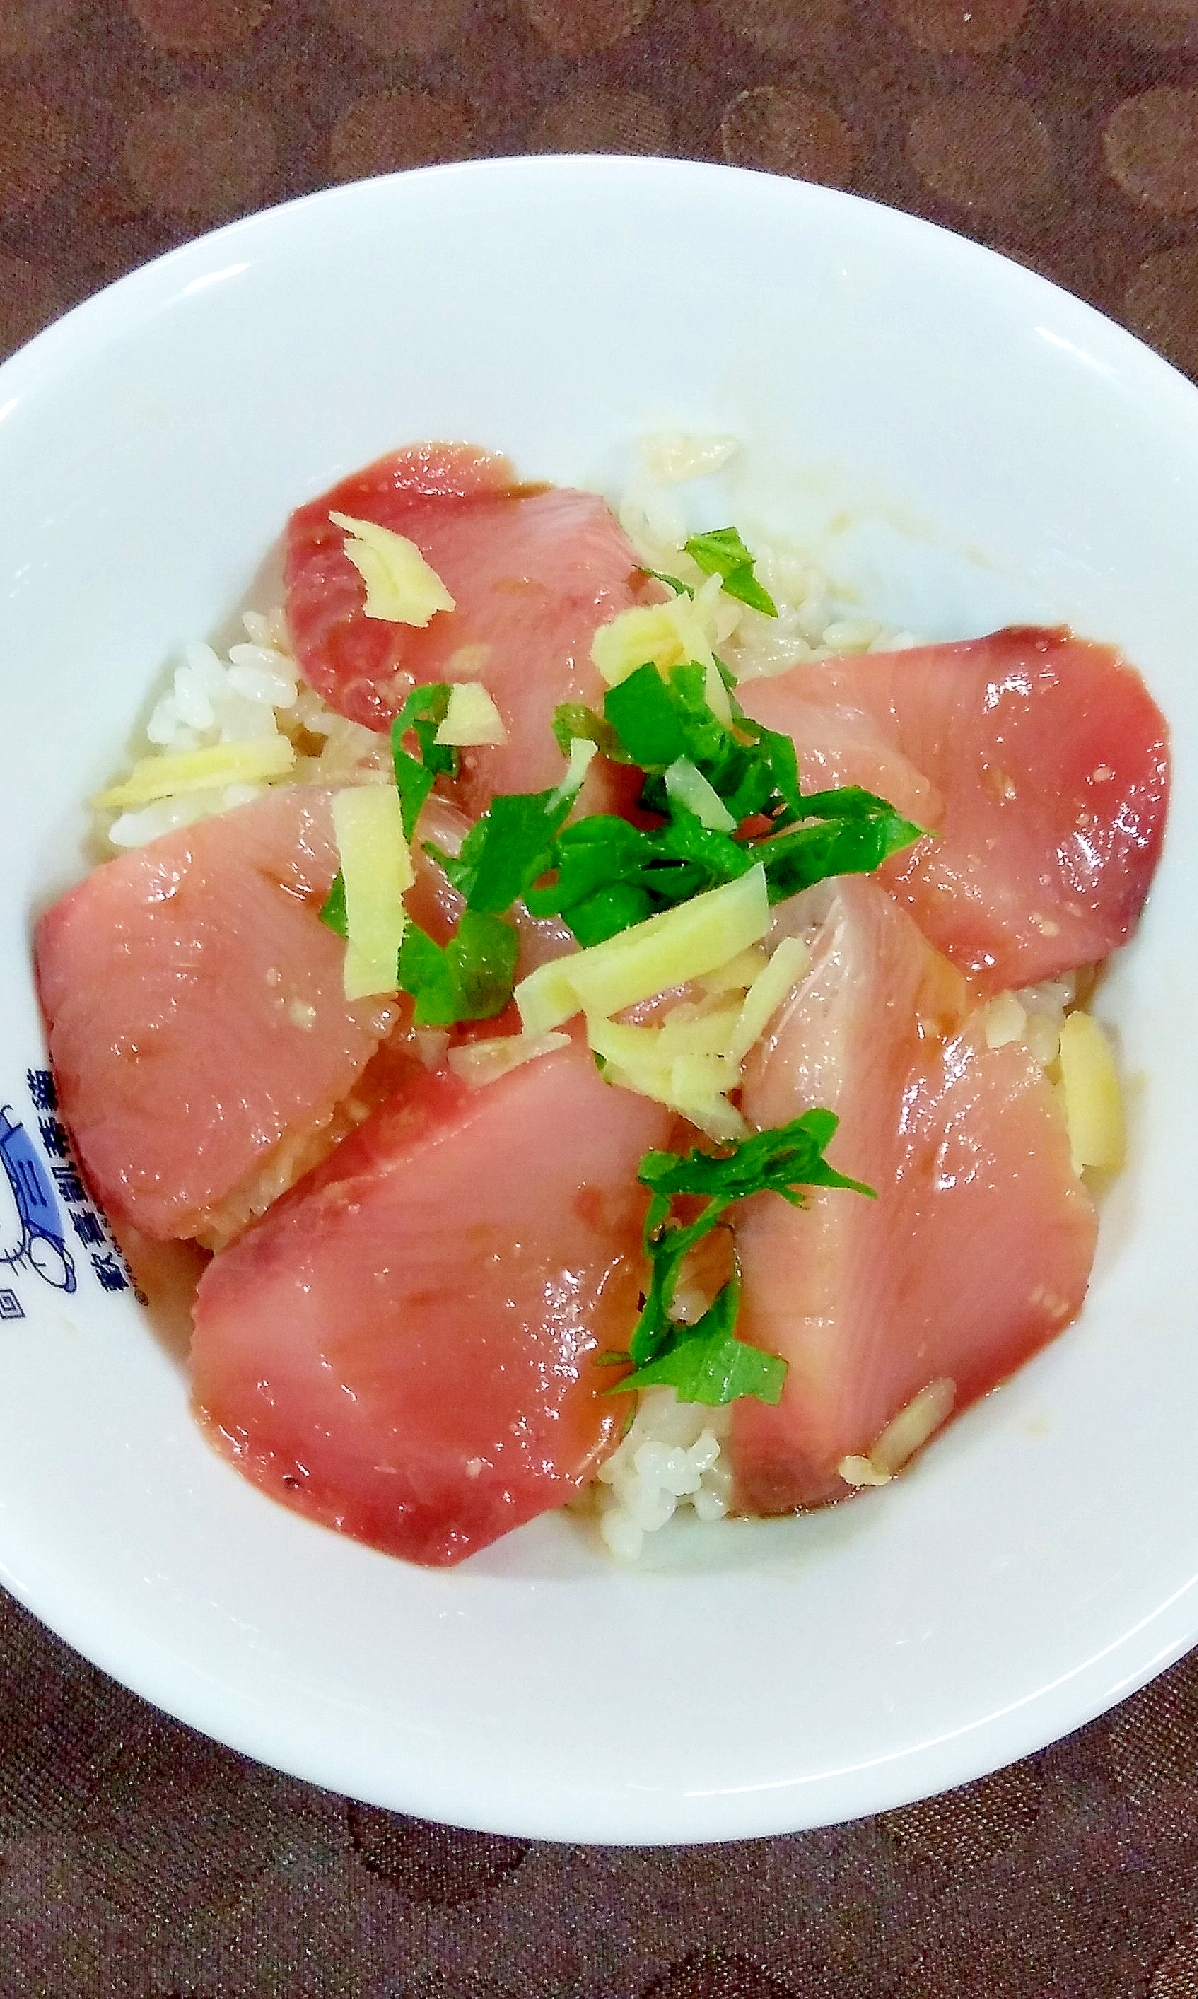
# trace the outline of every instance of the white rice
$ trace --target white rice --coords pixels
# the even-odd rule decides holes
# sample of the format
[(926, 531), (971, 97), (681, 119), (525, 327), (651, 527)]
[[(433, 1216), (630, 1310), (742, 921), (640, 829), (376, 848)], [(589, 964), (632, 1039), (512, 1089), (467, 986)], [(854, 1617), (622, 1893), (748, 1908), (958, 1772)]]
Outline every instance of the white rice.
[[(232, 645), (223, 658), (205, 641), (188, 642), (145, 726), (143, 754), (175, 754), (284, 736), (297, 748), (296, 763), (280, 783), (309, 782), (333, 786), (385, 780), (388, 774), (387, 738), (338, 716), (300, 680), (281, 608), (265, 613), (247, 610), (242, 619), (246, 640)], [(180, 793), (103, 821), (101, 830), (109, 846), (118, 851), (134, 848), (183, 826), (251, 801), (269, 787), (265, 784), (237, 783)]]
[(1022, 1042), (1040, 1065), (1046, 1069), (1058, 1060), (1061, 1028), (1067, 1012), (1077, 1003), (1079, 982), (1077, 973), (1068, 972), (1055, 979), (1045, 981), (1036, 986), (998, 994), (988, 1001), (984, 1013), (984, 1031), (988, 1047), (994, 1049), (1014, 1041)]
[(732, 1476), (721, 1463), (721, 1446), (730, 1422), (730, 1410), (678, 1402), (672, 1388), (652, 1388), (639, 1395), (637, 1412), (622, 1442), (598, 1472), (599, 1530), (612, 1555), (632, 1561), (641, 1553), (645, 1535), (663, 1527), (681, 1506), (690, 1507), (701, 1521), (717, 1521), (728, 1512)]
[[(752, 537), (755, 572), (777, 605), (776, 619), (726, 597), (720, 603), (722, 625), (715, 634), (722, 657), (740, 681), (778, 674), (803, 661), (845, 653), (908, 649), (919, 642), (912, 634), (854, 614), (837, 600), (831, 580), (806, 551), (780, 540)], [(620, 523), (647, 567), (695, 587), (705, 578), (683, 546), (689, 532), (687, 511), (676, 489), (721, 471), (741, 447), (732, 437), (688, 438), (665, 432), (641, 440), (634, 471), (618, 508)]]

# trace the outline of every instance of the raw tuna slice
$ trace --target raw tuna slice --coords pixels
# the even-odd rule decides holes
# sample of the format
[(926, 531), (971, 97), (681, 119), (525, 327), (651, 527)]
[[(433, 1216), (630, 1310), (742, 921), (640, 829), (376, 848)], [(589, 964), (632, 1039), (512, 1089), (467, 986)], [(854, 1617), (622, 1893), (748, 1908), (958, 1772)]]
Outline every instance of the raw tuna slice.
[[(801, 664), (778, 678), (748, 683), (742, 690), (743, 705), (757, 720), (794, 736), (808, 789), (824, 782), (830, 751), (844, 733), (845, 711), (866, 718), (901, 761), (892, 774), (880, 746), (871, 782), (859, 750), (850, 778), (884, 794), (895, 775), (894, 803), (938, 835), (890, 861), (879, 876), (915, 917), (928, 938), (986, 992), (1027, 985), (1105, 956), (1128, 937), (1140, 913), (1160, 852), (1169, 788), (1167, 726), (1137, 672), (1111, 648), (1077, 639), (1065, 630), (1009, 629), (979, 641)], [(923, 818), (905, 786), (910, 765), (927, 776), (944, 804)]]
[[(110, 1213), (158, 1239), (226, 1231), (228, 1217), (242, 1206), (249, 1184), (273, 1175), (272, 1194), (312, 1163), (311, 1150), (401, 1014), (397, 1001), (345, 1001), (342, 988), (343, 944), (317, 917), (337, 866), (328, 792), (299, 787), (282, 790), (153, 842), (96, 869), (39, 920), (35, 942), (37, 978), (63, 1110), (94, 1191)], [(419, 920), (434, 933), (444, 926), (437, 899), (444, 879), (424, 860), (411, 899)]]
[(1072, 1168), (1066, 1128), (1051, 1085), (1021, 1043), (988, 1049), (978, 1014), (964, 1024), (962, 979), (925, 941), (912, 920), (872, 880), (846, 878), (814, 947), (812, 966), (752, 1057), (743, 1097), (745, 1112), (759, 1127), (780, 1124), (820, 1104), (842, 1120), (828, 1152), (833, 1165), (877, 1189), (876, 1201), (837, 1189), (815, 1192), (801, 1211), (770, 1195), (748, 1203), (738, 1232), (744, 1283), (740, 1336), (789, 1360), (789, 1375), (777, 1409), (747, 1399), (735, 1405), (731, 1448), (740, 1501), (748, 1510), (773, 1513), (838, 1497), (847, 1490), (836, 1469), (846, 1455), (865, 1455), (887, 1424), (933, 1381), (952, 1380), (957, 1410), (1005, 1378), (1076, 1315), (1084, 1297), (1096, 1239), (1094, 1204)]
[[(521, 487), (508, 460), (459, 445), (416, 445), (356, 473), (293, 514), (287, 530), (286, 583), (288, 622), (303, 675), (338, 712), (371, 728), (385, 728), (415, 682), (481, 678), (495, 699), (509, 735), (506, 747), (473, 749), (463, 756), (463, 796), (472, 813), (482, 812), (494, 792), (542, 788), (559, 782), (564, 766), (550, 730), (553, 709), (563, 701), (599, 704), (604, 688), (589, 658), (594, 630), (630, 605), (663, 594), (638, 567), (638, 558), (605, 503), (593, 494), (567, 489)], [(423, 629), (365, 617), (363, 580), (344, 552), (345, 533), (328, 519), (331, 511), (377, 523), (413, 541), (455, 597), (455, 611), (435, 613)]]
[(792, 736), (801, 751), (801, 784), (806, 793), (855, 785), (886, 798), (897, 810), (914, 823), (925, 827), (938, 826), (944, 818), (945, 801), (942, 791), (897, 748), (893, 728), (879, 722), (861, 709), (829, 701), (802, 699), (788, 687), (781, 697), (773, 694), (774, 681), (751, 682), (738, 691), (744, 706), (762, 721), (777, 711), (782, 719), (769, 724)]
[(624, 1346), (637, 1310), (644, 1195), (634, 1180), (641, 1155), (668, 1135), (670, 1114), (647, 1100), (603, 1084), (585, 1048), (573, 1047), (533, 1062), (474, 1092), (442, 1072), (378, 1111), (314, 1174), (209, 1267), (198, 1290), (193, 1351), (195, 1406), (216, 1442), (257, 1485), (303, 1513), (379, 1548), (429, 1565), (454, 1563), (534, 1515), (564, 1502), (598, 1468), (626, 1406), (601, 1394), (614, 1377), (592, 1365), (595, 1349)]

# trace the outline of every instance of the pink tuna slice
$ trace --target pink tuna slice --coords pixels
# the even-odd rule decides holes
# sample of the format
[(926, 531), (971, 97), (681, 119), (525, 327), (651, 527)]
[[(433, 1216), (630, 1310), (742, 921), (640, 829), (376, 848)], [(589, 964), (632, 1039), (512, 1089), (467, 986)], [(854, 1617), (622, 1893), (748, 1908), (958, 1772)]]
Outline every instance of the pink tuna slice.
[(596, 1348), (623, 1348), (637, 1313), (644, 1194), (634, 1179), (641, 1155), (668, 1135), (671, 1114), (647, 1100), (603, 1084), (586, 1049), (574, 1046), (527, 1064), (475, 1092), (442, 1072), (379, 1109), (329, 1160), (209, 1266), (198, 1291), (193, 1350), (195, 1407), (213, 1440), (255, 1484), (307, 1516), (393, 1554), (432, 1566), (454, 1563), (576, 1492), (614, 1443), (626, 1404), (603, 1394), (614, 1376), (592, 1362)]
[[(1169, 789), (1168, 728), (1139, 675), (1114, 649), (1075, 638), (1068, 631), (1020, 628), (970, 642), (799, 664), (777, 678), (746, 683), (740, 697), (752, 717), (795, 738), (806, 790), (834, 781), (864, 784), (939, 836), (891, 859), (878, 876), (910, 910), (928, 938), (985, 992), (1017, 988), (1102, 959), (1131, 934), (1146, 897), (1161, 848)], [(932, 791), (923, 806), (911, 788), (911, 767), (929, 779)]]
[(783, 1397), (775, 1409), (747, 1399), (733, 1408), (731, 1453), (739, 1501), (746, 1510), (773, 1514), (844, 1495), (837, 1467), (846, 1455), (865, 1455), (889, 1421), (933, 1381), (950, 1379), (958, 1410), (1000, 1382), (1075, 1317), (1083, 1303), (1096, 1240), (1095, 1206), (1072, 1168), (1066, 1127), (1052, 1087), (1021, 1043), (988, 1049), (978, 1014), (964, 1024), (962, 978), (926, 943), (910, 917), (870, 880), (846, 878), (815, 944), (811, 968), (774, 1020), (747, 1067), (742, 1104), (760, 1127), (781, 1124), (819, 1105), (842, 1120), (827, 1153), (832, 1165), (876, 1189), (876, 1201), (845, 1190), (813, 1191), (804, 1210), (765, 1194), (746, 1206), (738, 1231), (744, 1286), (739, 1335), (790, 1363)]
[[(569, 489), (520, 487), (509, 460), (462, 445), (412, 445), (352, 475), (292, 515), (288, 527), (285, 577), (288, 624), (303, 675), (336, 711), (370, 728), (385, 729), (415, 682), (482, 680), (497, 704), (509, 737), (503, 747), (471, 749), (462, 758), (462, 797), (473, 815), (482, 812), (496, 791), (536, 790), (559, 783), (565, 767), (549, 726), (558, 703), (601, 704), (604, 686), (589, 656), (595, 629), (629, 607), (665, 594), (641, 570), (638, 557), (604, 502), (594, 494)], [(455, 599), (455, 610), (435, 613), (423, 629), (366, 617), (364, 582), (344, 551), (345, 531), (330, 521), (331, 511), (376, 523), (413, 541)], [(588, 781), (588, 809), (615, 809), (630, 791), (626, 775), (602, 764), (607, 790), (596, 796), (597, 776)]]
[[(37, 979), (63, 1111), (94, 1192), (110, 1213), (158, 1239), (218, 1232), (251, 1181), (288, 1158), (307, 1166), (304, 1147), (316, 1141), (409, 1004), (392, 999), (346, 1002), (343, 993), (344, 944), (317, 917), (338, 866), (327, 791), (293, 786), (180, 830), (98, 867), (40, 918), (35, 939)], [(419, 922), (442, 937), (447, 888), (439, 872), (418, 857), (418, 886), (408, 897)]]

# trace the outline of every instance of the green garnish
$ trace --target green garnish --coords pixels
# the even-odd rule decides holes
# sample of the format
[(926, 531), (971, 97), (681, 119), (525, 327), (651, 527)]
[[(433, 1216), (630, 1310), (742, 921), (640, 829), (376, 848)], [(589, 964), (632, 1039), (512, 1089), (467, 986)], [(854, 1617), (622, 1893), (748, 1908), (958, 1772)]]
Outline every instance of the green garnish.
[(472, 827), (456, 857), (429, 841), (424, 849), (440, 866), (467, 904), (454, 937), (443, 949), (410, 923), (399, 957), (399, 982), (416, 1000), (415, 1024), (451, 1025), (462, 1020), (491, 1018), (502, 1011), (511, 995), (518, 950), (517, 932), (502, 918), (553, 863), (555, 838), (572, 808), (582, 777), (541, 793), (495, 795), (487, 812)]
[(495, 795), (488, 810), (470, 830), (457, 857), (450, 857), (430, 842), (426, 847), (471, 909), (499, 915), (525, 894), (526, 887), (553, 864), (554, 840), (574, 801), (554, 790), (537, 793)]
[(646, 569), (643, 573), (666, 585), (673, 590), (676, 595), (684, 595), (693, 598), (694, 594), (694, 587), (671, 574), (650, 569)]
[[(674, 666), (666, 677), (648, 663), (606, 693), (603, 720), (616, 731), (627, 757), (645, 772), (641, 803), (666, 821), (656, 828), (642, 829), (619, 817), (594, 814), (562, 829), (542, 870), (553, 877), (537, 886), (538, 875), (528, 873), (523, 898), (535, 917), (561, 916), (584, 946), (603, 941), (618, 931), (764, 863), (770, 902), (781, 901), (829, 875), (871, 871), (924, 832), (884, 800), (854, 786), (804, 797), (800, 789), (795, 749), (791, 739), (752, 721), (730, 695), (731, 724), (715, 715), (706, 699), (704, 668), (693, 663)], [(737, 827), (749, 819), (768, 822), (747, 838), (706, 826), (666, 784), (666, 772), (685, 761), (705, 778)], [(558, 709), (555, 719), (564, 736), (571, 711)]]
[[(552, 728), (563, 754), (581, 737), (614, 761), (637, 765), (643, 773), (642, 805), (662, 822), (646, 829), (616, 815), (592, 814), (567, 825), (580, 780), (539, 793), (497, 794), (454, 857), (430, 841), (425, 845), (475, 917), (500, 918), (520, 899), (535, 918), (561, 916), (584, 949), (763, 864), (770, 901), (778, 903), (827, 876), (872, 870), (924, 832), (883, 799), (853, 786), (803, 797), (792, 740), (750, 720), (729, 688), (730, 722), (715, 715), (707, 699), (704, 667), (688, 662), (663, 675), (648, 663), (606, 692), (603, 716), (577, 703), (557, 708)], [(417, 999), (417, 1025), (494, 1017), (511, 996), (508, 925), (502, 938), (473, 924), (443, 949), (411, 925), (400, 962), (400, 984)], [(457, 751), (434, 741), (451, 692), (441, 683), (415, 689), (392, 724), (392, 747), (405, 833), (409, 838), (437, 774), (457, 775)], [(706, 780), (734, 829), (758, 822), (750, 836), (705, 823), (666, 778), (686, 766)], [(344, 888), (339, 874), (320, 913), (322, 922), (345, 937)], [(416, 737), (419, 759), (401, 746), (408, 731)], [(485, 977), (469, 969), (485, 962)]]
[(638, 1369), (608, 1393), (664, 1385), (674, 1387), (676, 1400), (721, 1407), (749, 1394), (773, 1406), (779, 1401), (787, 1374), (787, 1362), (738, 1340), (733, 1332), (739, 1311), (740, 1285), (735, 1277), (722, 1288), (709, 1308), (693, 1326), (678, 1326), (664, 1341), (655, 1358)]
[(584, 947), (603, 941), (634, 924), (748, 871), (759, 857), (749, 847), (723, 833), (704, 827), (696, 815), (674, 804), (670, 821), (658, 831), (644, 831), (617, 817), (594, 814), (563, 830), (555, 845), (555, 878), (549, 886), (527, 888), (525, 902), (533, 917), (560, 915)]
[[(435, 742), (436, 733), (447, 713), (451, 692), (449, 683), (430, 683), (413, 690), (391, 724), (391, 740), (396, 782), (400, 797), (404, 834), (410, 842), (420, 813), (437, 777), (443, 774), (456, 779), (459, 768), (457, 749)], [(409, 731), (415, 735), (420, 752), (419, 759), (403, 749), (403, 738)]]
[[(768, 1190), (779, 1194), (794, 1206), (804, 1205), (804, 1186), (840, 1188), (874, 1198), (874, 1190), (835, 1171), (823, 1155), (839, 1124), (834, 1113), (815, 1108), (783, 1127), (757, 1133), (733, 1147), (715, 1152), (695, 1150), (683, 1155), (651, 1150), (642, 1159), (637, 1178), (652, 1194), (643, 1229), (643, 1250), (651, 1265), (651, 1282), (626, 1355), (603, 1355), (603, 1362), (633, 1361), (635, 1370), (607, 1393), (669, 1383), (680, 1399), (719, 1407), (748, 1393), (772, 1405), (780, 1399), (787, 1363), (736, 1339), (734, 1332), (740, 1297), (739, 1272), (725, 1285), (699, 1321), (689, 1327), (670, 1316), (682, 1262), (734, 1203)], [(673, 1211), (676, 1199), (707, 1198), (697, 1217), (684, 1224)]]
[(398, 956), (398, 981), (401, 988), (413, 997), (415, 1026), (450, 1026), (462, 1021), (489, 1019), (500, 1013), (510, 997), (519, 947), (518, 932), (499, 917), (466, 909), (453, 936), (443, 948), (409, 919)]
[[(714, 714), (707, 700), (705, 670), (695, 662), (673, 667), (665, 679), (654, 666), (641, 667), (608, 692), (604, 704), (605, 717), (614, 722), (634, 761), (647, 771), (644, 802), (651, 810), (669, 810), (661, 778), (667, 765), (682, 755), (695, 764), (727, 806), (738, 824), (748, 817), (776, 815), (785, 806), (793, 819), (805, 816), (793, 740), (754, 721), (743, 712), (726, 679), (731, 725)], [(654, 747), (670, 751), (667, 755), (650, 755)]]
[(333, 880), (327, 897), (319, 912), (319, 920), (344, 940), (348, 938), (348, 925), (344, 878), (339, 869)]
[[(553, 731), (564, 756), (582, 738), (611, 760), (638, 766), (643, 774), (641, 805), (662, 823), (643, 828), (615, 815), (593, 814), (567, 825), (583, 776), (583, 763), (552, 791), (495, 796), (454, 857), (425, 843), (466, 904), (454, 936), (442, 947), (409, 918), (398, 954), (398, 984), (413, 997), (416, 1026), (445, 1026), (499, 1015), (511, 996), (520, 939), (504, 915), (521, 899), (535, 918), (560, 914), (585, 948), (762, 864), (773, 903), (827, 876), (869, 870), (923, 833), (883, 799), (853, 786), (803, 797), (793, 742), (749, 719), (735, 699), (733, 677), (721, 666), (730, 720), (712, 711), (704, 666), (691, 661), (663, 674), (647, 663), (606, 692), (603, 715), (576, 703), (555, 710)], [(786, 1125), (716, 1151), (648, 1152), (637, 1175), (651, 1195), (642, 1238), (652, 1277), (626, 1353), (601, 1355), (600, 1363), (633, 1365), (611, 1394), (669, 1384), (680, 1400), (720, 1407), (748, 1395), (776, 1405), (783, 1391), (788, 1364), (736, 1338), (741, 1280), (733, 1246), (733, 1274), (695, 1325), (672, 1317), (676, 1285), (684, 1259), (738, 1201), (771, 1190), (798, 1207), (808, 1185), (874, 1193), (830, 1167), (823, 1154), (839, 1123), (831, 1112), (815, 1109)], [(450, 687), (440, 683), (415, 689), (392, 724), (392, 748), (405, 836), (409, 839), (438, 774), (458, 775), (457, 751), (434, 740), (448, 707)], [(731, 593), (776, 615), (736, 530), (729, 528), (686, 544), (700, 568), (720, 573)], [(319, 918), (343, 938), (347, 932), (344, 880), (336, 875)], [(704, 1205), (686, 1222), (674, 1209), (677, 1200)], [(418, 756), (402, 746), (408, 733), (416, 738)]]
[(705, 574), (720, 574), (726, 594), (771, 617), (779, 615), (774, 601), (755, 577), (754, 559), (734, 526), (691, 537), (684, 544), (685, 550)]
[[(777, 617), (777, 608), (772, 598), (755, 577), (755, 560), (735, 526), (690, 537), (684, 544), (684, 549), (706, 575), (719, 574), (726, 594), (767, 615)], [(669, 573), (648, 569), (643, 572), (664, 584), (678, 595), (695, 596), (694, 587)]]
[(633, 759), (622, 745), (617, 732), (610, 722), (585, 705), (576, 703), (568, 703), (557, 706), (551, 724), (554, 736), (563, 755), (569, 756), (571, 742), (575, 740), (593, 741), (602, 754), (612, 761), (620, 763), (630, 763)]

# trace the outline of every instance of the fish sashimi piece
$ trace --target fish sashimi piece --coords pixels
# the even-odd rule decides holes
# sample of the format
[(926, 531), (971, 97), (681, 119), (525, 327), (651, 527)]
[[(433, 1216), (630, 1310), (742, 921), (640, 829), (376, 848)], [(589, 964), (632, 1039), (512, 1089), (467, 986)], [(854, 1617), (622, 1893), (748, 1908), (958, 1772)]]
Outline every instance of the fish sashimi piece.
[(294, 1509), (385, 1551), (429, 1565), (452, 1564), (577, 1491), (614, 1443), (627, 1404), (602, 1393), (616, 1377), (593, 1364), (597, 1349), (626, 1347), (644, 1277), (639, 1240), (646, 1198), (635, 1177), (642, 1154), (668, 1135), (671, 1114), (647, 1100), (603, 1084), (586, 1049), (572, 1045), (472, 1092), (449, 1074), (432, 1075), (373, 1115), (327, 1162), (209, 1266), (199, 1287), (193, 1348), (194, 1404), (211, 1437), (253, 1482)]
[(822, 1105), (842, 1121), (827, 1152), (833, 1166), (876, 1189), (876, 1201), (846, 1190), (812, 1190), (804, 1210), (765, 1194), (747, 1203), (737, 1232), (745, 1287), (738, 1335), (790, 1363), (783, 1396), (776, 1409), (745, 1399), (733, 1408), (731, 1454), (740, 1503), (749, 1511), (775, 1513), (835, 1498), (847, 1491), (836, 1467), (848, 1455), (866, 1455), (887, 1424), (933, 1381), (951, 1380), (958, 1410), (1000, 1382), (1075, 1317), (1083, 1303), (1096, 1240), (1095, 1206), (1072, 1166), (1067, 1130), (1052, 1085), (1021, 1043), (988, 1048), (979, 1013), (966, 1020), (963, 981), (883, 890), (866, 878), (845, 878), (815, 944), (811, 967), (747, 1063), (742, 1108), (758, 1127), (778, 1125)]
[(896, 746), (893, 730), (859, 708), (829, 701), (803, 699), (788, 688), (780, 698), (772, 693), (774, 680), (748, 682), (737, 691), (747, 712), (793, 738), (800, 750), (800, 780), (805, 793), (856, 785), (888, 800), (899, 813), (922, 827), (938, 826), (943, 818), (946, 802), (942, 791)]
[[(40, 918), (35, 935), (36, 975), (63, 1112), (91, 1186), (109, 1214), (156, 1238), (228, 1233), (232, 1217), (252, 1213), (260, 1175), (275, 1193), (312, 1163), (312, 1146), (336, 1137), (335, 1114), (411, 1003), (392, 998), (345, 1001), (343, 990), (344, 944), (318, 918), (338, 864), (328, 792), (292, 786), (174, 832), (98, 867)], [(446, 883), (414, 844), (419, 877), (408, 901), (425, 927), (443, 936)]]
[[(415, 683), (481, 679), (498, 706), (509, 740), (501, 747), (478, 747), (462, 753), (461, 793), (470, 812), (478, 814), (497, 791), (537, 790), (560, 782), (564, 766), (550, 729), (555, 706), (566, 701), (599, 706), (605, 688), (589, 656), (595, 629), (632, 605), (665, 595), (642, 571), (636, 553), (601, 497), (576, 490), (520, 486), (509, 461), (463, 445), (412, 445), (352, 475), (292, 515), (288, 525), (285, 575), (287, 621), (303, 676), (338, 713), (374, 729), (386, 728)], [(377, 523), (413, 542), (455, 599), (455, 610), (436, 612), (424, 629), (366, 617), (363, 581), (344, 551), (345, 532), (329, 519), (332, 511)], [(609, 809), (595, 791), (604, 772), (622, 797), (628, 779), (603, 763), (588, 779), (588, 809)]]
[[(740, 695), (752, 717), (794, 737), (807, 790), (824, 781), (828, 739), (840, 739), (844, 711), (867, 717), (898, 758), (896, 793), (881, 752), (872, 783), (858, 760), (851, 779), (877, 791), (938, 835), (889, 860), (878, 877), (911, 912), (927, 937), (986, 993), (1029, 985), (1106, 956), (1131, 934), (1146, 897), (1161, 848), (1169, 789), (1168, 727), (1138, 673), (1115, 650), (1056, 630), (1019, 627), (971, 642), (803, 663), (774, 678), (749, 682)], [(905, 786), (910, 766), (924, 774), (944, 804), (924, 817)]]

